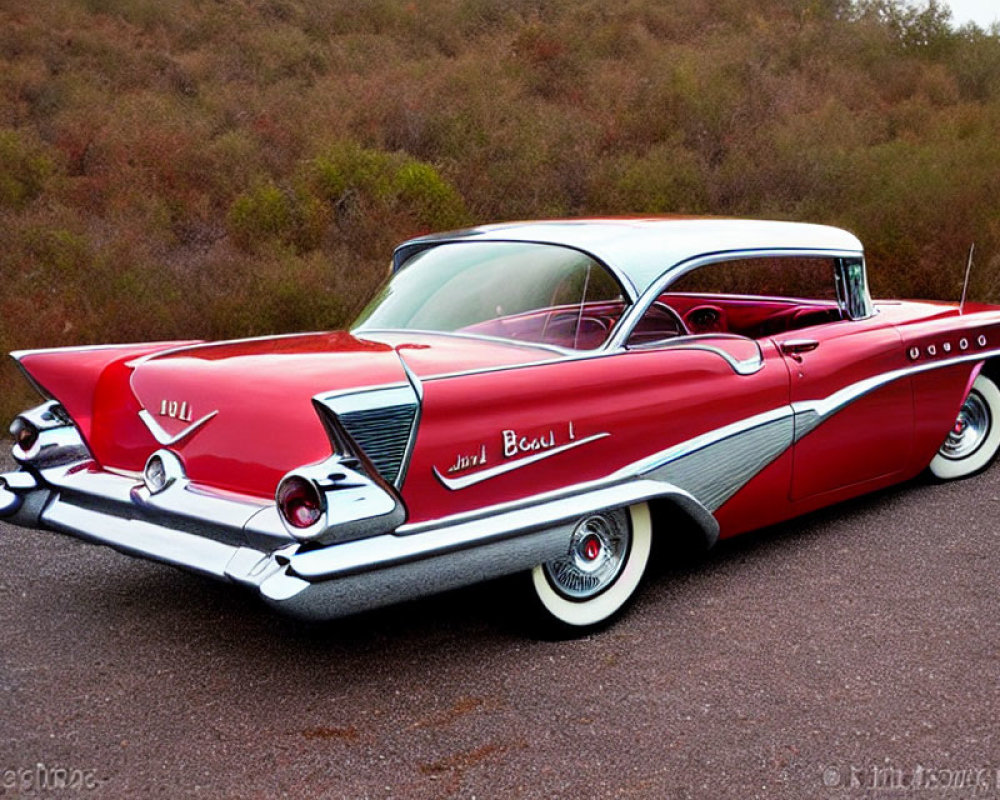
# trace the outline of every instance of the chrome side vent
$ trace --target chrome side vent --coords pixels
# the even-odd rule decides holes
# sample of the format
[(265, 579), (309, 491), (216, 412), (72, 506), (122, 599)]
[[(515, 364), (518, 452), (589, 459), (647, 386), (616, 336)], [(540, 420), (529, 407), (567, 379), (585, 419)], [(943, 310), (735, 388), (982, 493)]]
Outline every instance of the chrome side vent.
[(333, 412), (338, 422), (360, 448), (386, 482), (398, 486), (402, 483), (411, 447), (416, 431), (419, 403), (415, 390), (408, 384), (395, 387), (370, 390), (357, 393), (316, 398), (316, 402)]
[(340, 419), (346, 430), (363, 450), (386, 481), (395, 483), (400, 473), (401, 466), (407, 449), (416, 412), (416, 405), (404, 405), (366, 411), (361, 411), (340, 415)]

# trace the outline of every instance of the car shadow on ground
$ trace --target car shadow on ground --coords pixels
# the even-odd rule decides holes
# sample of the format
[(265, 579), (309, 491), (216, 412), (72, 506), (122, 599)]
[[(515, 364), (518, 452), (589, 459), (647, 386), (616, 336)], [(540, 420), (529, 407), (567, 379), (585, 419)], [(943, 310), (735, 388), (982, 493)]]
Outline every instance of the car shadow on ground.
[[(455, 636), (471, 640), (532, 638), (533, 629), (523, 614), (519, 596), (525, 589), (522, 576), (499, 579), (328, 622), (309, 623), (291, 619), (269, 609), (250, 592), (158, 565), (135, 561), (134, 568), (118, 570), (101, 585), (104, 591), (111, 587), (115, 601), (105, 607), (122, 624), (133, 615), (162, 630), (177, 628), (178, 635), (188, 636), (204, 626), (206, 635), (227, 631), (252, 647), (279, 645), (284, 648), (323, 649), (366, 648), (387, 640), (423, 641)], [(800, 547), (811, 546), (817, 536), (831, 536), (831, 528), (849, 529), (865, 517), (884, 512), (890, 505), (906, 501), (907, 495), (927, 488), (921, 479), (828, 507), (798, 518), (720, 542), (704, 556), (675, 558), (668, 547), (659, 546), (646, 577), (654, 593), (676, 583), (696, 587), (725, 578), (744, 562), (754, 563), (786, 557)], [(641, 613), (657, 613), (645, 607)]]

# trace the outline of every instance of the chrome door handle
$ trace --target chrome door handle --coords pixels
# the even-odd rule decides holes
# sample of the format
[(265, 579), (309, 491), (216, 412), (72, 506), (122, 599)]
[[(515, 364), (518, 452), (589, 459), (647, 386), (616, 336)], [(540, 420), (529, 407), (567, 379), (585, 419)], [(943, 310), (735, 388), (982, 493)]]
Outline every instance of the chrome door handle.
[(801, 362), (802, 358), (801, 354), (812, 351), (818, 348), (819, 342), (813, 339), (790, 339), (781, 342), (780, 346), (781, 352), (797, 361)]

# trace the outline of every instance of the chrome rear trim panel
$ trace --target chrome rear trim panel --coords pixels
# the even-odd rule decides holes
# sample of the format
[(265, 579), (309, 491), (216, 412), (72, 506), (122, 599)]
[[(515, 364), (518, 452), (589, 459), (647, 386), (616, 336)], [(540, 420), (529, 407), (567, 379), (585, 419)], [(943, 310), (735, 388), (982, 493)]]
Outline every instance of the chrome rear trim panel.
[(142, 556), (221, 579), (226, 577), (226, 568), (238, 548), (197, 534), (187, 533), (143, 520), (115, 517), (104, 512), (73, 505), (56, 498), (42, 514), (42, 523), (52, 530), (110, 546), (127, 554)]
[(306, 620), (327, 620), (440, 592), (531, 569), (535, 566), (566, 554), (574, 527), (570, 524), (454, 552), (430, 554), (425, 558), (313, 583), (281, 571), (270, 574), (258, 587), (265, 602), (285, 613)]
[(491, 517), (474, 519), (406, 535), (388, 534), (292, 555), (290, 566), (295, 574), (307, 580), (320, 580), (382, 568), (463, 550), (557, 526), (577, 519), (590, 511), (625, 506), (651, 499), (674, 496), (683, 501), (696, 503), (690, 495), (659, 481), (645, 480), (633, 480), (562, 498), (520, 507)]

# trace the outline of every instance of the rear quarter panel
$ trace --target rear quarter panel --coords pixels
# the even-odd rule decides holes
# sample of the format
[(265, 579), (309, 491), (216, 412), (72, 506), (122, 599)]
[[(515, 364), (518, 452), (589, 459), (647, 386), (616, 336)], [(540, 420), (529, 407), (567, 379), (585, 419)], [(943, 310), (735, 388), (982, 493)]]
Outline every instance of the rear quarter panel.
[[(603, 478), (633, 463), (690, 438), (773, 408), (787, 401), (788, 371), (772, 351), (760, 373), (739, 376), (720, 355), (691, 350), (634, 351), (541, 365), (426, 380), (419, 433), (403, 490), (410, 521), (416, 523), (519, 499)], [(603, 434), (593, 441), (459, 489), (449, 489), (437, 475), (463, 477), (519, 460), (530, 453), (504, 451), (511, 441), (535, 440), (557, 446)]]

